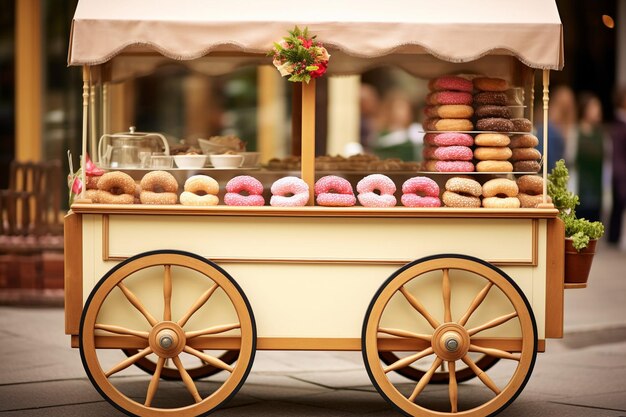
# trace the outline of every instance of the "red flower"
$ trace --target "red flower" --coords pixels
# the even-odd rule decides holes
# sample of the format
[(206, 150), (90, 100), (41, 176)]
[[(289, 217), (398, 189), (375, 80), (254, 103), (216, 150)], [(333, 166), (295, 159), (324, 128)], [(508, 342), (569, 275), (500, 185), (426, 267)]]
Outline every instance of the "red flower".
[(310, 72), (311, 79), (312, 78), (318, 78), (322, 76), (326, 72), (328, 63), (327, 61), (323, 61), (319, 63), (315, 65), (317, 65), (318, 69)]
[(298, 38), (302, 43), (304, 47), (304, 48), (309, 49), (313, 44), (313, 40), (311, 39), (307, 39), (303, 37), (298, 37)]

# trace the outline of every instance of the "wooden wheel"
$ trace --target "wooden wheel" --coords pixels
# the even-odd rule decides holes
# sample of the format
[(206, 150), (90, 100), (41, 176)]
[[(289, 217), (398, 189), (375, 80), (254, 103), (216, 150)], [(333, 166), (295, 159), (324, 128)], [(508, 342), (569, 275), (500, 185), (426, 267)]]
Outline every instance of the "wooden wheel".
[[(213, 375), (222, 371), (224, 369), (212, 365), (197, 357), (198, 366), (186, 366), (187, 372), (191, 378), (195, 380), (205, 378)], [(181, 380), (181, 374), (171, 360), (167, 360), (161, 370), (161, 379), (168, 380)], [(158, 361), (154, 362), (148, 355), (138, 360), (134, 364), (135, 366), (152, 375), (156, 372)], [(221, 361), (231, 366), (238, 358), (240, 352), (233, 350), (228, 350), (216, 357)], [(124, 354), (129, 358), (139, 353), (139, 350), (133, 349), (123, 349)]]
[[(135, 256), (124, 261), (107, 273), (93, 289), (83, 310), (80, 329), (79, 346), (83, 365), (92, 383), (104, 398), (126, 414), (142, 416), (199, 416), (214, 410), (234, 395), (242, 385), (252, 366), (256, 344), (256, 330), (254, 318), (249, 303), (239, 287), (228, 274), (216, 265), (196, 255), (179, 251), (154, 251)], [(200, 385), (193, 380), (180, 358), (184, 355), (190, 355), (227, 372), (225, 380)], [(128, 378), (116, 378), (117, 374), (151, 353), (158, 357), (153, 376), (130, 387), (122, 383)], [(160, 395), (159, 384), (166, 360), (172, 360), (180, 375), (186, 391), (182, 403), (170, 399), (171, 390)], [(139, 352), (112, 365), (106, 364), (106, 355), (102, 352), (108, 349), (135, 349)], [(236, 363), (232, 366), (205, 352), (214, 349), (237, 350), (239, 354)], [(189, 288), (202, 288), (188, 302)], [(127, 320), (135, 325), (126, 325)], [(138, 318), (132, 322), (133, 314)], [(177, 285), (184, 289), (177, 291)], [(222, 322), (224, 316), (229, 320)]]
[[(423, 377), (430, 367), (428, 366), (421, 368), (414, 364), (394, 370), (395, 372), (405, 377), (417, 382)], [(474, 364), (483, 371), (486, 371), (495, 365), (501, 359), (484, 354), (477, 354), (478, 358), (471, 359), (476, 363)], [(436, 372), (434, 372), (428, 384), (448, 384), (449, 380), (449, 370), (445, 361)], [(470, 367), (466, 366), (463, 367), (456, 364), (456, 381), (459, 383), (471, 380), (477, 376)], [(402, 357), (391, 351), (379, 351), (380, 359), (387, 365), (391, 365), (401, 359)]]
[[(532, 310), (522, 291), (504, 272), (479, 259), (460, 255), (440, 255), (422, 259), (409, 264), (392, 275), (380, 288), (370, 304), (363, 325), (362, 350), (366, 368), (373, 383), (384, 398), (406, 415), (415, 416), (440, 416), (452, 414), (473, 417), (493, 415), (507, 406), (517, 397), (529, 379), (536, 358), (537, 332)], [(502, 359), (512, 365), (506, 381), (497, 383), (469, 356), (471, 351)], [(429, 368), (415, 384), (402, 384), (389, 376), (393, 371), (410, 366), (423, 358), (431, 360)], [(448, 367), (448, 391), (432, 391), (434, 399), (425, 394), (431, 378), (444, 361)], [(478, 378), (475, 384), (464, 385), (459, 389), (456, 364), (464, 363)], [(388, 365), (381, 360), (381, 352), (407, 351), (412, 353)]]

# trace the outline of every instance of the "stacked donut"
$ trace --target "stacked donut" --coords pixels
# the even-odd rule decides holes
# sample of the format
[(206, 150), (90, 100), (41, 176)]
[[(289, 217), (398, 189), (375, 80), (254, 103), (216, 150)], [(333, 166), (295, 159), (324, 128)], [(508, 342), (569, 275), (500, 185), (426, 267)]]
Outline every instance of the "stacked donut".
[(507, 96), (508, 82), (500, 78), (478, 77), (473, 79), (473, 86), (476, 91), (473, 98), (475, 110), (476, 130), (486, 132), (494, 132), (479, 134), (475, 139), (476, 148), (474, 152), (475, 159), (479, 161), (476, 165), (476, 170), (480, 172), (513, 172), (513, 165), (508, 161), (511, 156), (511, 151), (508, 147), (510, 139), (505, 133), (514, 131), (514, 126), (510, 119), (511, 114), (507, 104)]
[(445, 206), (450, 207), (473, 208), (477, 208), (481, 207), (481, 202), (480, 197), (482, 194), (482, 187), (479, 182), (471, 178), (465, 177), (452, 177), (445, 183), (445, 190), (442, 196), (442, 200)]
[(520, 200), (518, 199), (519, 189), (515, 181), (505, 178), (496, 178), (485, 182), (482, 187), (482, 193), (483, 197), (482, 204), (484, 208), (520, 208)]
[(430, 91), (426, 98), (427, 105), (424, 109), (426, 117), (424, 124), (425, 130), (436, 131), (469, 131), (473, 130), (473, 124), (471, 118), (473, 114), (472, 101), (472, 92), (473, 86), (471, 81), (461, 77), (455, 76), (443, 76), (430, 80), (428, 87)]
[(513, 131), (518, 133), (512, 136), (509, 146), (512, 152), (510, 159), (514, 172), (530, 172), (537, 173), (540, 169), (540, 164), (541, 154), (536, 148), (539, 143), (538, 138), (532, 134), (532, 123), (527, 118), (516, 118), (511, 120), (514, 126)]
[[(535, 208), (543, 202), (543, 178), (538, 175), (524, 175), (519, 177), (518, 177), (516, 182), (519, 189), (518, 199), (519, 199), (522, 208)], [(551, 202), (550, 196), (547, 196), (547, 203)]]
[(474, 144), (474, 139), (469, 134), (457, 132), (447, 132), (443, 133), (427, 133), (424, 138), (425, 146), (423, 150), (426, 171), (447, 172), (470, 172), (474, 171), (474, 164), (472, 163), (473, 153), (470, 147)]

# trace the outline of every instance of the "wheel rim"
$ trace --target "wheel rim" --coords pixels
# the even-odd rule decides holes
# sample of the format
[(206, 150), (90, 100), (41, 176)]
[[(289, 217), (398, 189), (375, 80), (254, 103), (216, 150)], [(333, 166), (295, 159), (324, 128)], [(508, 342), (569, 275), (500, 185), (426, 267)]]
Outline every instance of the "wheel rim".
[[(412, 263), (393, 274), (379, 290), (370, 305), (363, 325), (363, 354), (366, 367), (372, 381), (380, 393), (404, 414), (415, 416), (446, 415), (483, 416), (492, 415), (504, 408), (521, 392), (532, 371), (536, 355), (537, 336), (536, 325), (528, 302), (519, 288), (504, 272), (478, 259), (459, 255), (444, 255), (423, 259)], [(484, 389), (492, 392), (489, 398), (474, 406), (466, 407), (458, 401), (463, 401), (463, 393), (459, 391), (456, 369), (456, 363), (464, 363), (478, 378)], [(468, 352), (476, 352), (516, 362), (516, 367), (506, 384), (497, 384), (469, 357)], [(448, 364), (448, 381), (447, 404), (445, 408), (428, 404), (423, 391), (443, 361)], [(387, 376), (393, 371), (408, 367), (423, 358), (435, 358), (429, 368), (410, 390), (405, 390)], [(388, 320), (390, 312), (401, 302), (425, 323), (420, 329), (429, 329), (420, 333), (400, 327), (389, 327)], [(513, 350), (489, 345), (489, 338), (481, 340), (480, 332), (491, 331), (507, 323), (521, 334), (514, 342), (518, 346)], [(513, 310), (477, 324), (472, 316), (477, 312), (490, 293), (496, 293)], [(436, 283), (441, 308), (432, 313), (421, 301), (416, 287), (421, 281)], [(404, 342), (413, 353), (385, 367), (379, 352), (395, 350), (391, 346), (399, 341)], [(453, 303), (460, 290), (452, 291), (456, 283), (461, 284), (483, 282), (467, 304), (458, 307)]]
[[(197, 416), (210, 412), (232, 397), (241, 386), (250, 370), (255, 352), (256, 334), (254, 318), (248, 302), (241, 290), (233, 280), (219, 267), (204, 259), (189, 253), (174, 251), (158, 251), (139, 255), (122, 262), (105, 275), (92, 292), (85, 306), (81, 320), (80, 339), (80, 352), (84, 367), (90, 379), (101, 395), (119, 409), (129, 414), (142, 416), (151, 415)], [(156, 369), (145, 390), (143, 398), (124, 392), (110, 378), (151, 353), (157, 354)], [(156, 318), (144, 304), (143, 300), (126, 284), (140, 271), (162, 270), (162, 320)], [(170, 408), (160, 408), (152, 405), (158, 398), (160, 377), (167, 359), (171, 359), (181, 376), (189, 402), (182, 407)], [(98, 321), (100, 310), (109, 297), (121, 297), (125, 298), (129, 309), (138, 311), (148, 324), (149, 331), (137, 330)], [(190, 376), (180, 358), (182, 352), (199, 358), (213, 366), (227, 371), (228, 375), (218, 388), (209, 393), (200, 392), (197, 385)], [(176, 318), (172, 311), (173, 275), (191, 273), (202, 277), (206, 290)], [(237, 322), (225, 323), (195, 330), (185, 330), (185, 327), (198, 311), (211, 304), (211, 298), (221, 297), (228, 301), (236, 314)], [(134, 342), (141, 345), (136, 354), (110, 367), (103, 368), (99, 358), (96, 336), (113, 336), (106, 348), (126, 348), (125, 342), (115, 346), (120, 335), (127, 339), (134, 337)], [(236, 342), (239, 355), (237, 362), (232, 366), (215, 357), (205, 354), (203, 350), (216, 347), (208, 342), (211, 338), (225, 334)]]

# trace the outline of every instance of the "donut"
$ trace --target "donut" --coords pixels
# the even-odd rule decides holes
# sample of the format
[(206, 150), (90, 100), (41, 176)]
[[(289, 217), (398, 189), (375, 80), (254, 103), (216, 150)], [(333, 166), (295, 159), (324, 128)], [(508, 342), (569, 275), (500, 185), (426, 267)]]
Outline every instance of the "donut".
[(510, 159), (512, 161), (533, 160), (537, 160), (541, 159), (541, 153), (537, 149), (530, 147), (523, 147), (519, 148), (512, 148), (512, 155)]
[(484, 161), (494, 160), (499, 161), (506, 161), (511, 157), (512, 153), (511, 149), (505, 146), (500, 147), (477, 147), (474, 151), (474, 157), (479, 160)]
[(449, 119), (429, 118), (424, 121), (424, 125), (427, 130), (444, 131), (469, 131), (473, 130), (473, 124), (470, 120), (464, 119)]
[(501, 147), (508, 146), (510, 142), (510, 138), (506, 135), (498, 133), (483, 133), (476, 135), (474, 141), (477, 146), (486, 146)]
[(229, 206), (263, 206), (265, 201), (262, 195), (263, 191), (263, 185), (259, 180), (251, 176), (245, 175), (233, 177), (226, 185), (226, 193), (224, 199), (225, 204)]
[(475, 180), (470, 178), (458, 177), (453, 177), (448, 180), (445, 185), (445, 190), (442, 196), (442, 200), (445, 206), (452, 207), (456, 207), (477, 208), (481, 206), (480, 197), (482, 193), (482, 186)]
[(539, 195), (543, 193), (543, 186), (544, 182), (542, 177), (537, 175), (524, 175), (517, 178), (516, 182), (519, 188), (519, 192), (531, 195)]
[(504, 106), (492, 105), (481, 105), (476, 107), (474, 114), (477, 118), (486, 118), (490, 117), (503, 118), (507, 118), (507, 119), (511, 117), (511, 113), (508, 107)]
[(178, 190), (178, 184), (173, 175), (165, 171), (152, 171), (144, 175), (140, 183), (141, 190), (140, 195), (140, 200), (142, 204), (153, 204), (160, 205), (167, 204), (169, 205), (176, 204), (178, 198), (177, 194)]
[(478, 105), (492, 105), (505, 106), (507, 103), (507, 97), (505, 93), (501, 92), (484, 91), (478, 93), (473, 96), (473, 102)]
[(426, 96), (426, 100), (427, 104), (432, 105), (453, 105), (451, 104), (472, 105), (473, 99), (472, 94), (468, 92), (446, 91), (438, 91), (429, 94)]
[(87, 175), (86, 178), (86, 190), (93, 189), (95, 190), (98, 189), (98, 181), (100, 180), (101, 176), (95, 176)]
[(520, 208), (520, 200), (516, 197), (506, 197), (502, 198), (498, 197), (487, 197), (482, 200), (483, 207), (488, 208)]
[(475, 168), (473, 163), (468, 161), (436, 161), (434, 165), (434, 171), (439, 172), (473, 172)]
[(523, 148), (528, 147), (533, 148), (538, 146), (539, 142), (538, 138), (531, 134), (524, 134), (520, 135), (513, 135), (510, 142), (509, 146), (512, 148)]
[(455, 76), (442, 76), (430, 80), (428, 84), (428, 88), (432, 91), (450, 90), (457, 91), (472, 92), (473, 88), (472, 81), (461, 77)]
[(356, 201), (351, 184), (346, 179), (336, 176), (331, 175), (322, 177), (315, 183), (314, 190), (317, 204), (322, 206), (343, 207), (347, 207), (355, 205)]
[(524, 161), (517, 161), (513, 163), (513, 170), (516, 172), (531, 172), (535, 173), (540, 171), (541, 167), (539, 162), (534, 160), (526, 160)]
[(513, 172), (513, 165), (508, 161), (501, 161), (489, 160), (487, 161), (481, 161), (476, 164), (476, 171), (481, 172)]
[(98, 191), (95, 199), (100, 203), (109, 204), (134, 204), (135, 182), (126, 172), (114, 171), (103, 174), (98, 181)]
[(510, 197), (515, 197), (519, 194), (519, 189), (515, 181), (505, 178), (496, 178), (488, 181), (483, 184), (482, 189), (482, 194), (484, 198), (489, 197), (503, 196)]
[(85, 192), (85, 198), (92, 201), (92, 203), (99, 203), (98, 194), (99, 194), (99, 190), (95, 189), (86, 189)]
[(278, 179), (274, 182), (271, 187), (272, 196), (270, 200), (270, 205), (277, 207), (299, 207), (304, 206), (308, 203), (309, 197), (309, 188), (306, 182), (299, 178), (293, 176), (289, 176)]
[(424, 109), (424, 114), (428, 117), (435, 117), (445, 119), (468, 119), (472, 117), (474, 113), (473, 107), (468, 105), (442, 105), (438, 106), (426, 106)]
[[(520, 206), (523, 208), (536, 208), (539, 204), (543, 203), (543, 194), (536, 195), (532, 195), (520, 192), (517, 197), (520, 202)], [(546, 196), (546, 201), (551, 204), (552, 201), (550, 196)]]
[(439, 198), (439, 187), (435, 181), (427, 177), (419, 176), (410, 178), (403, 183), (402, 188), (403, 195), (402, 195), (401, 200), (402, 204), (407, 207), (441, 207), (441, 202)]
[(513, 124), (515, 133), (516, 132), (532, 132), (533, 126), (530, 120), (526, 118), (514, 118), (510, 119)]
[(465, 133), (451, 132), (447, 132), (445, 133), (429, 133), (424, 136), (424, 141), (427, 145), (446, 146), (452, 146), (456, 145), (461, 146), (471, 146), (474, 144), (474, 140), (471, 135)]
[(380, 174), (372, 174), (361, 179), (357, 184), (356, 188), (358, 193), (357, 197), (360, 204), (366, 207), (392, 207), (396, 205), (397, 201), (394, 195), (396, 191), (395, 183), (387, 176)]
[(496, 92), (503, 92), (507, 90), (509, 86), (507, 81), (503, 79), (499, 78), (482, 77), (478, 77), (473, 79), (473, 85), (475, 89), (483, 91)]
[(190, 177), (185, 181), (183, 194), (182, 192), (180, 196), (180, 204), (188, 206), (213, 206), (218, 204), (219, 202), (217, 195), (219, 191), (219, 185), (216, 180), (209, 176), (203, 175), (195, 175)]
[(427, 159), (433, 159), (447, 161), (472, 161), (473, 155), (471, 148), (464, 146), (440, 146), (438, 147), (428, 146), (423, 148), (423, 156)]
[(513, 130), (513, 123), (509, 119), (499, 118), (485, 118), (483, 119), (479, 119), (476, 123), (476, 129), (483, 131), (488, 131), (509, 132)]

